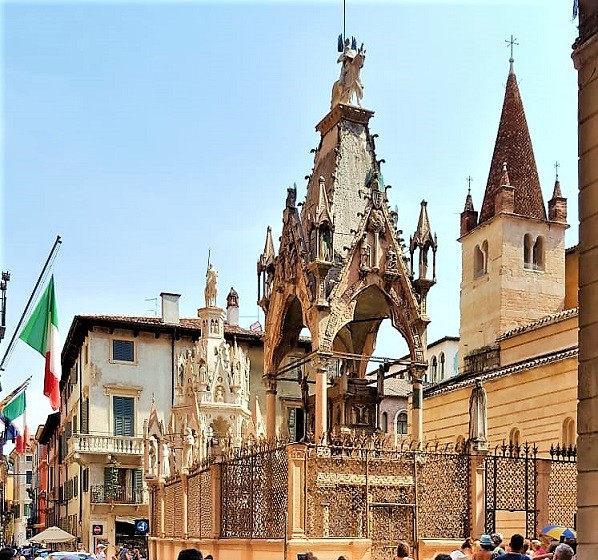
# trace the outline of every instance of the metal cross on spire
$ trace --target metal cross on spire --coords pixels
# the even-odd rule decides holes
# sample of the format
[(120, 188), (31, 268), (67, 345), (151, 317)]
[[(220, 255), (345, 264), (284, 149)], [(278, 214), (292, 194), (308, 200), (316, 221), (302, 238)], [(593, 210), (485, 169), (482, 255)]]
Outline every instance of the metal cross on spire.
[(557, 161), (554, 165), (555, 171), (555, 180), (558, 181), (558, 170), (561, 164)]
[(516, 42), (518, 38), (515, 38), (511, 33), (510, 40), (505, 40), (505, 44), (506, 42), (510, 47), (510, 61), (512, 62), (514, 58), (514, 45), (520, 46), (518, 45), (520, 44)]
[(468, 181), (468, 194), (470, 194), (471, 190), (471, 183), (473, 179), (470, 175), (465, 179)]

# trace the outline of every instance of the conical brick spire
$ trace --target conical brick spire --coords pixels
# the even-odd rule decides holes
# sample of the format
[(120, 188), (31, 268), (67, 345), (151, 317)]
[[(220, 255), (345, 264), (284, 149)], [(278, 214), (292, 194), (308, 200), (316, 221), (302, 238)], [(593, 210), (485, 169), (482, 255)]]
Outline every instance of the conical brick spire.
[(514, 188), (514, 213), (519, 215), (546, 220), (546, 211), (541, 190), (530, 136), (516, 77), (511, 64), (507, 82), (501, 117), (484, 198), (480, 213), (479, 224), (489, 220), (496, 214), (495, 207), (496, 196), (503, 182), (503, 165), (507, 164), (510, 183)]

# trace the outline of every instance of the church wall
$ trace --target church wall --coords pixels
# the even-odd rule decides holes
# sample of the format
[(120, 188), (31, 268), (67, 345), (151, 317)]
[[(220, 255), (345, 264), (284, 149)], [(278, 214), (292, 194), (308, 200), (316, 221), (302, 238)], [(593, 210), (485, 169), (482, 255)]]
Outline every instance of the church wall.
[[(527, 441), (535, 443), (543, 454), (547, 453), (551, 445), (561, 441), (563, 421), (568, 417), (575, 419), (577, 400), (577, 358), (569, 358), (564, 360), (541, 367), (533, 368), (493, 380), (484, 380), (487, 396), (488, 438), (491, 446), (501, 444), (503, 440), (508, 441), (511, 430), (516, 427), (520, 433), (520, 443)], [(424, 398), (423, 428), (425, 440), (438, 440), (444, 442), (455, 442), (458, 436), (468, 437), (470, 386), (453, 391)]]
[[(564, 230), (562, 226), (510, 215), (501, 215), (482, 225), (461, 239), (462, 245), (462, 276), (461, 291), (460, 360), (461, 365), (465, 355), (477, 348), (493, 344), (500, 333), (562, 310), (564, 306), (565, 288), (565, 265)], [(523, 241), (526, 233), (531, 233), (535, 237), (541, 235), (544, 239), (544, 270), (531, 270), (524, 268)], [(487, 273), (474, 277), (474, 253), (476, 246), (482, 247), (484, 242), (488, 242), (488, 256)]]
[(508, 338), (500, 342), (500, 354), (501, 366), (505, 366), (548, 353), (566, 349), (577, 346), (578, 323), (577, 316), (538, 328)]

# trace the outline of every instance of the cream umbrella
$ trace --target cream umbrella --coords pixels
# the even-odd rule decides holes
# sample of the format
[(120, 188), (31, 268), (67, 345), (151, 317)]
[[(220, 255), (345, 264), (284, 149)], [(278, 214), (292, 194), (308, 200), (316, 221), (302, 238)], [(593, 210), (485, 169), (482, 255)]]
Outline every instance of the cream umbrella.
[(52, 526), (38, 534), (29, 539), (30, 542), (39, 543), (61, 543), (68, 542), (76, 540), (76, 537), (56, 526)]

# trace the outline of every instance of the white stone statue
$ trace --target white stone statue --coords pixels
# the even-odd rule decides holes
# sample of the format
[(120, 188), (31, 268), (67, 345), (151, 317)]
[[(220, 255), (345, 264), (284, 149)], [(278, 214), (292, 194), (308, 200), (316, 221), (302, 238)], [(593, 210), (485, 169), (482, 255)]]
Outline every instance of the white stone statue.
[(148, 476), (153, 477), (156, 475), (156, 468), (157, 454), (156, 441), (153, 436), (148, 439)]
[(369, 244), (366, 233), (364, 233), (361, 243), (360, 254), (360, 263), (359, 267), (362, 272), (367, 272), (371, 270), (371, 247)]
[(477, 378), (475, 386), (471, 393), (469, 404), (469, 439), (475, 442), (487, 442), (487, 396), (481, 380)]
[(171, 473), (171, 461), (174, 467), (173, 455), (171, 455), (170, 448), (167, 442), (165, 440), (162, 444), (162, 461), (160, 466), (161, 468), (161, 476), (165, 478), (170, 477)]
[(349, 39), (345, 39), (343, 52), (339, 57), (337, 62), (342, 63), (340, 76), (333, 86), (331, 108), (341, 103), (348, 104), (352, 104), (352, 99), (355, 95), (357, 105), (361, 107), (361, 100), (363, 96), (363, 86), (360, 80), (360, 71), (364, 64), (365, 56), (365, 50), (363, 44), (357, 51), (355, 42), (351, 45)]
[(184, 429), (183, 440), (183, 448), (182, 469), (190, 469), (193, 463), (193, 459), (195, 442), (195, 438), (191, 428), (187, 427)]
[(206, 307), (215, 307), (217, 304), (217, 273), (210, 262), (206, 274), (206, 284), (204, 292), (205, 298), (205, 303)]

